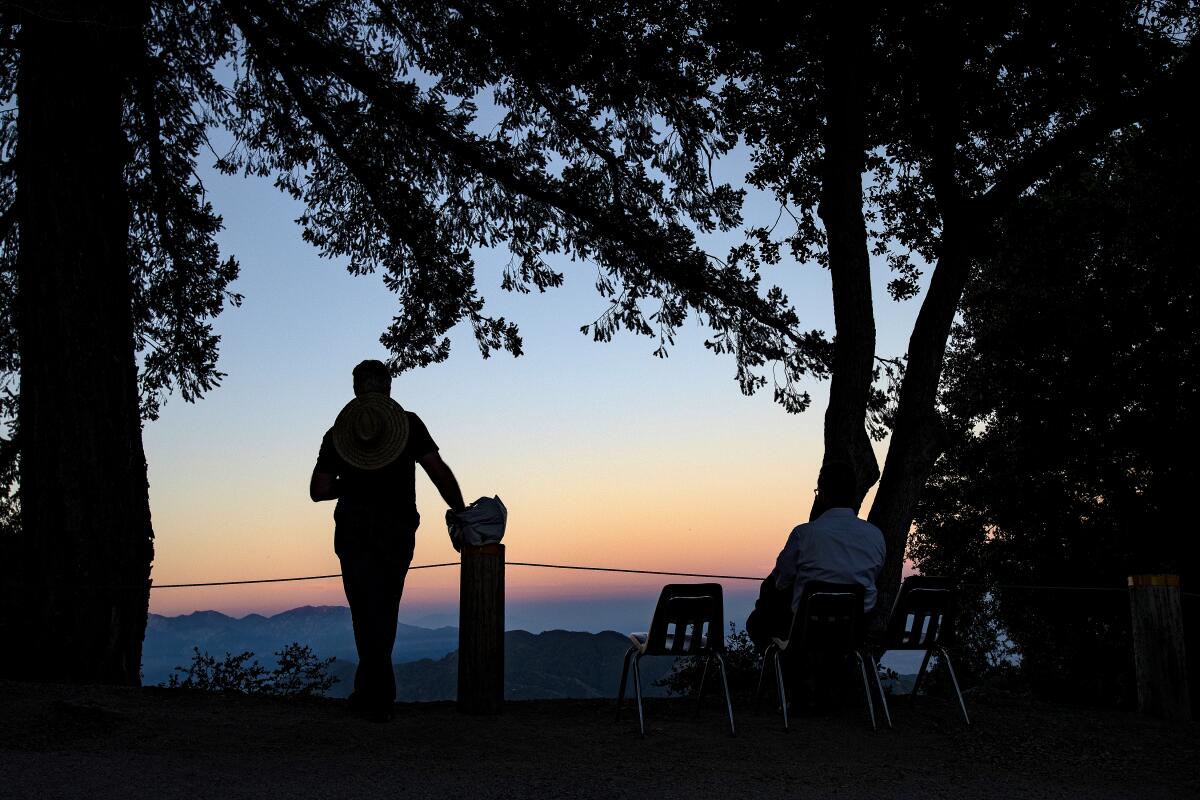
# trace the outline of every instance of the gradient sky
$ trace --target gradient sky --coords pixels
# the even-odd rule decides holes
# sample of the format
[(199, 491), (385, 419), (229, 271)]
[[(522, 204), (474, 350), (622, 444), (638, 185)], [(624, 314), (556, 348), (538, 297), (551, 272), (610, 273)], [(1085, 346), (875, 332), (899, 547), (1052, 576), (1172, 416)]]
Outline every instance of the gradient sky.
[[(705, 330), (689, 320), (668, 359), (653, 358), (654, 341), (627, 335), (600, 345), (578, 331), (606, 308), (594, 289), (594, 265), (559, 261), (566, 285), (543, 295), (507, 294), (498, 288), (507, 253), (478, 253), (478, 282), (489, 312), (519, 322), (526, 355), (482, 359), (465, 325), (452, 331), (453, 351), (448, 362), (405, 374), (393, 383), (393, 398), (423, 418), (469, 500), (498, 493), (509, 509), (508, 560), (765, 576), (792, 526), (806, 519), (820, 459), (826, 384), (812, 383), (813, 407), (801, 415), (788, 415), (765, 391), (747, 399), (733, 380), (734, 362), (703, 349)], [(398, 305), (377, 276), (354, 277), (301, 241), (295, 220), (300, 207), (263, 180), (222, 176), (206, 166), (200, 173), (226, 228), (218, 237), (224, 253), (238, 256), (243, 272), (234, 287), (246, 301), (218, 318), (224, 385), (194, 405), (173, 397), (145, 432), (156, 547), (152, 576), (157, 584), (337, 573), (340, 567), (332, 549), (332, 503), (312, 504), (306, 489), (321, 437), (351, 394), (350, 370), (359, 360), (387, 356), (378, 340)], [(601, 628), (604, 607), (649, 615), (660, 586), (669, 579), (510, 567), (506, 573), (510, 628)], [(306, 604), (345, 604), (339, 580), (151, 592), (151, 612), (169, 615), (211, 608), (232, 614), (271, 613)], [(765, 275), (786, 289), (807, 328), (833, 329), (828, 273), (818, 266), (783, 262)], [(414, 623), (454, 622), (458, 569), (412, 571), (400, 618)], [(422, 516), (414, 564), (456, 561), (442, 519), (446, 507), (419, 469), (416, 494)], [(880, 354), (903, 353), (918, 302), (894, 303), (883, 290), (888, 269), (875, 264)], [(757, 586), (729, 581), (729, 617), (741, 622)], [(747, 203), (746, 221), (770, 224), (779, 209), (767, 198), (754, 194)], [(741, 151), (721, 165), (727, 179), (737, 180), (749, 163)], [(724, 254), (734, 237), (707, 239), (712, 253)]]

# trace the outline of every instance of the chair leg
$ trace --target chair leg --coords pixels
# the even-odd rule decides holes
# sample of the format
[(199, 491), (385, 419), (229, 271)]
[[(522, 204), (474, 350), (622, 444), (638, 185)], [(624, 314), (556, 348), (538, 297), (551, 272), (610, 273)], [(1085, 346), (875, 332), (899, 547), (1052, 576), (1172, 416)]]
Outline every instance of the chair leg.
[(697, 716), (701, 707), (706, 685), (707, 676), (713, 655), (709, 655), (705, 661), (699, 686), (695, 711)]
[(764, 688), (764, 682), (767, 666), (775, 649), (775, 644), (770, 644), (763, 653), (759, 678), (755, 694), (755, 712), (759, 707)]
[(637, 702), (639, 726), (641, 736), (645, 737), (644, 716), (639, 663), (641, 654), (639, 651), (633, 658), (633, 673), (635, 692)]
[(774, 651), (774, 664), (778, 694), (781, 705), (785, 732), (789, 731), (788, 706), (779, 650)]
[(870, 720), (873, 730), (877, 730), (877, 727), (872, 698), (872, 690), (864, 659), (861, 651), (853, 651), (857, 659), (860, 669), (867, 705)]
[(893, 726), (885, 691), (879, 676), (879, 666), (872, 652), (868, 649), (867, 653), (869, 661), (878, 691), (880, 702), (888, 728), (892, 730)]
[(932, 652), (932, 650), (926, 650), (922, 661), (914, 682), (910, 695), (910, 701), (915, 703), (921, 682), (926, 672)]
[(945, 662), (951, 678), (953, 687), (955, 691), (965, 723), (970, 726), (970, 721), (967, 712), (964, 701), (951, 661), (947, 652), (944, 647), (939, 648), (940, 656)]
[(719, 668), (721, 675), (731, 732), (731, 736), (736, 736), (736, 731), (732, 706), (730, 691), (727, 678), (727, 670), (725, 662), (722, 656), (718, 653), (714, 653), (717, 659)]
[(625, 694), (631, 658), (638, 648), (630, 647), (625, 654), (617, 701), (616, 720), (620, 719), (621, 708)]

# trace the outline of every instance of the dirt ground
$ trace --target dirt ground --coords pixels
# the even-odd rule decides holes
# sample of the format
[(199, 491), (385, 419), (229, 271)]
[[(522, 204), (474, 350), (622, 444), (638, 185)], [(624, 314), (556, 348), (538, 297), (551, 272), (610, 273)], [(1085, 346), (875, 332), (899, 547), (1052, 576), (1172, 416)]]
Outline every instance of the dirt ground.
[(691, 701), (649, 701), (647, 737), (639, 737), (633, 706), (614, 722), (612, 701), (510, 702), (498, 718), (466, 717), (448, 703), (400, 705), (395, 721), (381, 726), (355, 718), (340, 701), (296, 701), (189, 694), (160, 689), (46, 686), (0, 683), (0, 798), (376, 798), (727, 798), (1051, 798), (1200, 797), (1200, 724), (1169, 724), (1131, 714), (1059, 707), (1001, 694), (969, 696), (972, 725), (966, 728), (949, 702), (925, 697), (915, 706), (898, 697), (893, 704), (894, 729), (871, 732), (864, 708), (847, 707), (833, 714), (796, 717), (788, 734), (769, 702), (756, 712), (741, 704), (738, 737), (730, 738), (718, 698), (710, 697), (697, 717)]

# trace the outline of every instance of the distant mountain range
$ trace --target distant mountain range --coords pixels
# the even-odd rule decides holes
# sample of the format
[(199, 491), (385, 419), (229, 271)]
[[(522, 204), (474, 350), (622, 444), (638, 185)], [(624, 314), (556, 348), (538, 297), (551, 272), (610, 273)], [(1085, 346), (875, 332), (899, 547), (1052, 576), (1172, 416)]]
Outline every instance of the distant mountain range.
[[(175, 668), (190, 664), (194, 646), (217, 657), (251, 651), (264, 666), (274, 666), (272, 654), (291, 642), (307, 643), (320, 658), (337, 657), (330, 671), (340, 679), (328, 694), (342, 698), (350, 692), (357, 659), (348, 607), (308, 606), (268, 617), (254, 614), (238, 619), (211, 610), (174, 617), (150, 615), (143, 651), (143, 681), (147, 686), (165, 682)], [(507, 699), (584, 698), (615, 697), (628, 638), (613, 631), (594, 633), (555, 630), (536, 634), (518, 630), (505, 632), (505, 693)], [(430, 629), (400, 624), (393, 655), (400, 701), (426, 701), (454, 699), (457, 689), (457, 627)], [(671, 671), (672, 658), (652, 658), (643, 662), (643, 682), (647, 695), (663, 695), (666, 691), (651, 684)]]
[[(165, 682), (175, 667), (190, 665), (194, 646), (219, 658), (226, 653), (253, 652), (264, 665), (273, 664), (273, 653), (294, 642), (309, 645), (321, 658), (336, 657), (339, 662), (357, 662), (349, 608), (344, 606), (305, 606), (268, 617), (256, 613), (238, 619), (215, 611), (203, 611), (172, 617), (150, 614), (143, 649), (143, 684), (152, 685)], [(453, 627), (431, 629), (399, 624), (393, 655), (393, 662), (440, 658), (458, 647), (458, 629)]]

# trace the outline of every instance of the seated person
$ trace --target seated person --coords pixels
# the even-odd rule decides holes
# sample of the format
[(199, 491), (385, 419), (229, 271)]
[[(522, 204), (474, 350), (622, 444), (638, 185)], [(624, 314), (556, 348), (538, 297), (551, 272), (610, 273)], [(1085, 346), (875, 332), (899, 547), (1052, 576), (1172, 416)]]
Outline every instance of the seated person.
[(869, 522), (858, 518), (854, 508), (857, 498), (855, 472), (846, 462), (828, 462), (821, 469), (812, 521), (794, 528), (778, 557), (773, 571), (763, 582), (758, 601), (746, 624), (747, 633), (761, 651), (766, 649), (773, 637), (786, 637), (806, 583), (811, 580), (862, 584), (865, 590), (864, 612), (873, 612), (876, 599), (876, 582), (884, 563), (885, 543), (881, 531)]

